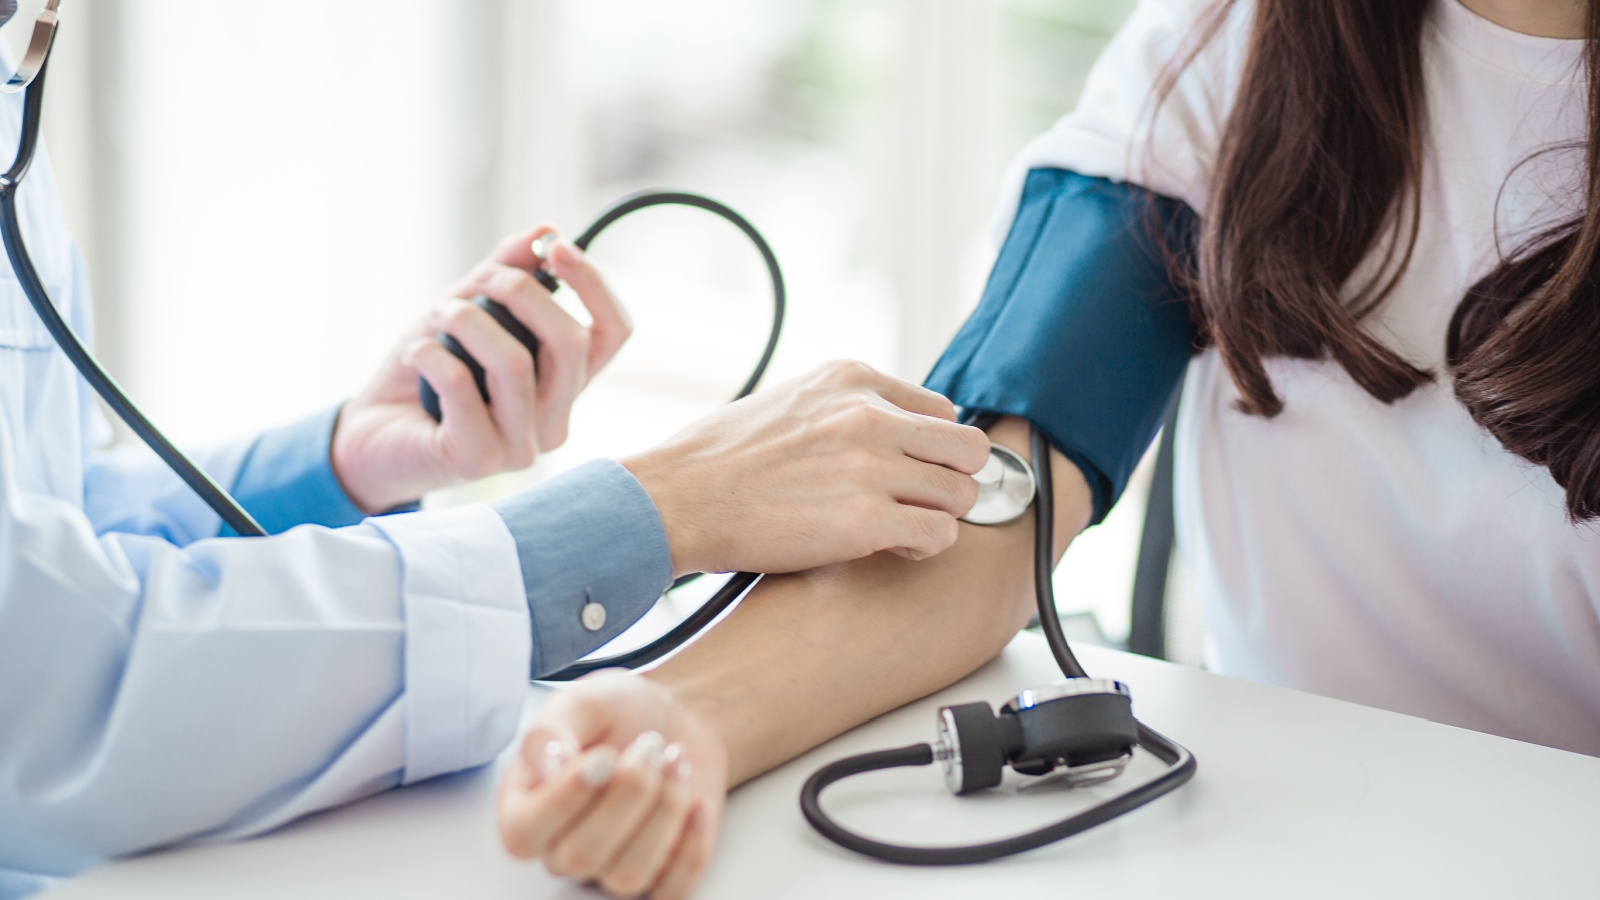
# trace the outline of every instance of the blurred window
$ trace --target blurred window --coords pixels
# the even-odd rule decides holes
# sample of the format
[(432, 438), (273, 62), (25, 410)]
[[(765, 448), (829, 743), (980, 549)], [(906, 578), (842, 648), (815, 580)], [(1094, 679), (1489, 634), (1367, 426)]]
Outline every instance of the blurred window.
[[(549, 218), (573, 233), (607, 202), (640, 187), (675, 186), (710, 194), (745, 212), (773, 241), (790, 283), (790, 314), (772, 377), (789, 377), (832, 357), (856, 357), (907, 378), (919, 379), (980, 294), (993, 251), (987, 230), (1001, 174), (1013, 153), (1075, 103), (1088, 69), (1135, 0), (354, 0), (279, 13), (271, 5), (105, 1), (68, 10), (50, 128), (70, 218), (83, 238), (102, 299), (102, 343), (115, 371), (175, 437), (190, 443), (239, 434), (336, 401), (356, 389), (407, 325), (508, 230)], [(758, 355), (771, 310), (761, 261), (732, 228), (695, 210), (647, 212), (608, 231), (591, 249), (637, 320), (636, 338), (577, 407), (571, 441), (530, 471), (493, 479), (435, 502), (493, 497), (597, 455), (619, 456), (655, 443), (730, 396)], [(1078, 540), (1058, 576), (1064, 610), (1093, 610), (1110, 638), (1122, 638), (1143, 505), (1139, 480), (1109, 521)]]

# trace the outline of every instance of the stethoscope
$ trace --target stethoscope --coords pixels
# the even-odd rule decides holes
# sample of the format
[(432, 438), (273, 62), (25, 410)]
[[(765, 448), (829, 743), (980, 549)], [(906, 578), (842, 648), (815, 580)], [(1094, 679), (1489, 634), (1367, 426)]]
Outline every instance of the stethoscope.
[[(1040, 625), (1065, 680), (1023, 691), (997, 712), (983, 701), (940, 708), (934, 742), (848, 757), (823, 767), (806, 782), (800, 797), (803, 816), (825, 837), (844, 847), (887, 862), (921, 865), (954, 865), (991, 860), (1050, 844), (1122, 815), (1176, 789), (1194, 775), (1197, 763), (1187, 750), (1134, 719), (1129, 689), (1119, 682), (1088, 677), (1067, 644), (1055, 606), (1052, 583), (1053, 501), (1050, 465), (1032, 467), (1019, 455), (997, 444), (979, 476), (980, 499), (964, 520), (984, 526), (1018, 520), (1031, 505), (1036, 520), (1034, 578)], [(896, 767), (941, 764), (948, 789), (959, 795), (999, 786), (1006, 765), (1022, 775), (1059, 778), (1070, 784), (1102, 783), (1122, 774), (1139, 747), (1167, 764), (1161, 775), (1090, 809), (1025, 834), (981, 844), (945, 847), (903, 846), (862, 836), (840, 825), (825, 812), (819, 799), (825, 787), (850, 776)], [(73, 366), (104, 401), (233, 531), (242, 536), (265, 536), (265, 531), (234, 498), (170, 442), (147, 418), (85, 348), (52, 304), (26, 249), (18, 212), (18, 192), (37, 148), (47, 63), (56, 33), (60, 0), (48, 0), (34, 25), (30, 42), (16, 74), (0, 87), (0, 93), (25, 93), (21, 135), (15, 160), (0, 179), (0, 237), (23, 292)], [(683, 191), (649, 191), (630, 195), (605, 210), (573, 243), (584, 250), (607, 227), (635, 211), (662, 205), (692, 206), (722, 217), (743, 232), (761, 254), (773, 286), (773, 320), (762, 356), (734, 400), (751, 394), (766, 373), (780, 336), (787, 293), (776, 255), (758, 230), (740, 214), (715, 200)], [(762, 576), (736, 572), (705, 604), (660, 638), (637, 649), (605, 658), (580, 661), (547, 679), (570, 680), (600, 668), (646, 666), (684, 645), (742, 597)], [(501, 305), (481, 296), (476, 302), (537, 356), (538, 339)], [(440, 340), (473, 370), (480, 392), (489, 399), (483, 371), (458, 343), (442, 335)], [(1031, 433), (1031, 458), (1049, 461), (1050, 445), (1036, 428)], [(423, 407), (438, 419), (437, 399), (425, 382), (418, 387)], [(561, 285), (542, 268), (535, 276), (553, 293)], [(976, 414), (965, 419), (986, 428), (994, 417)], [(548, 247), (535, 242), (534, 254), (544, 260)]]

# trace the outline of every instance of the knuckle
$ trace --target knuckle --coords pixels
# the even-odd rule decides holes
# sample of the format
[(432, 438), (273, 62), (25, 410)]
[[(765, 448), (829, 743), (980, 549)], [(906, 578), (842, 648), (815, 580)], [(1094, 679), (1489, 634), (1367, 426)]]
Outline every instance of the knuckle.
[(933, 548), (944, 549), (954, 543), (957, 530), (956, 521), (952, 516), (940, 513), (936, 513), (920, 517), (920, 531), (928, 546)]
[(594, 865), (594, 856), (587, 848), (576, 841), (566, 840), (559, 845), (549, 854), (548, 865), (553, 874), (568, 878), (583, 878), (590, 874)]
[(845, 452), (841, 461), (841, 472), (854, 481), (869, 487), (876, 487), (879, 481), (880, 467), (876, 455), (865, 448), (855, 445)]
[(853, 525), (856, 538), (853, 542), (858, 556), (874, 552), (885, 545), (885, 537), (891, 529), (892, 517), (886, 514), (883, 505), (868, 497), (858, 497), (844, 505), (844, 520)]
[(563, 419), (551, 423), (546, 429), (548, 433), (543, 445), (552, 450), (561, 446), (566, 442), (569, 432), (569, 426), (567, 420)]
[(629, 898), (641, 896), (648, 885), (646, 874), (637, 865), (625, 864), (604, 876), (599, 883), (608, 894), (618, 897)]
[(592, 333), (587, 329), (575, 324), (571, 338), (574, 356), (580, 359), (587, 358), (593, 342)]
[(452, 300), (446, 304), (440, 312), (440, 320), (447, 330), (470, 326), (482, 311), (472, 304), (461, 300)]
[(485, 451), (475, 454), (468, 459), (461, 468), (463, 477), (474, 480), (488, 477), (502, 470), (503, 464), (500, 455), (496, 452)]
[(952, 494), (964, 513), (976, 503), (979, 496), (980, 487), (975, 479), (964, 475), (954, 475)]
[(508, 266), (503, 268), (498, 272), (494, 284), (497, 289), (509, 295), (522, 295), (537, 289), (543, 290), (532, 275), (523, 269)]
[(531, 467), (537, 459), (537, 453), (532, 446), (520, 445), (507, 457), (507, 468), (514, 469), (525, 469)]
[(991, 445), (990, 439), (986, 433), (979, 429), (969, 426), (959, 426), (963, 429), (961, 433), (963, 444), (970, 453), (970, 460), (975, 466), (980, 467), (987, 461)]
[(845, 384), (859, 384), (869, 379), (877, 373), (871, 367), (860, 361), (851, 359), (836, 359), (823, 364), (822, 369), (825, 375), (833, 381)]
[(444, 391), (454, 393), (463, 393), (475, 388), (475, 381), (470, 371), (465, 364), (451, 358), (451, 364), (444, 366), (442, 372), (435, 376), (434, 380), (440, 382), (436, 387)]
[(531, 837), (508, 823), (502, 823), (501, 838), (504, 849), (514, 858), (525, 860), (531, 859), (537, 856), (537, 848)]
[(631, 805), (637, 805), (643, 802), (650, 793), (652, 786), (651, 779), (643, 769), (639, 767), (625, 765), (618, 770), (610, 786), (608, 793)]
[(837, 419), (838, 425), (843, 434), (855, 441), (873, 434), (883, 428), (892, 424), (892, 414), (865, 400), (852, 400)]
[(536, 370), (532, 354), (524, 351), (512, 352), (505, 364), (507, 371), (516, 381), (519, 387), (531, 383), (535, 376)]
[(587, 356), (589, 341), (589, 332), (574, 321), (567, 321), (555, 330), (547, 344), (552, 356), (561, 364), (567, 364)]

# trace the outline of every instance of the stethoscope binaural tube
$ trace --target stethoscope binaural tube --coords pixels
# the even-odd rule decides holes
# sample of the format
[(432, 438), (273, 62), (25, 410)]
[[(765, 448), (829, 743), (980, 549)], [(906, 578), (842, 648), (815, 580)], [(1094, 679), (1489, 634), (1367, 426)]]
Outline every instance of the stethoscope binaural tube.
[[(52, 303), (28, 252), (17, 206), (17, 194), (37, 150), (48, 61), (58, 23), (58, 0), (50, 0), (35, 25), (33, 39), (17, 74), (0, 87), (0, 93), (24, 92), (24, 109), (18, 149), (10, 168), (0, 177), (0, 236), (21, 288), (49, 332), (79, 373), (113, 411), (239, 536), (264, 536), (266, 531), (232, 496), (177, 448), (145, 415), (83, 345)], [(689, 192), (652, 190), (633, 193), (605, 209), (574, 242), (585, 249), (602, 231), (625, 216), (644, 209), (666, 205), (691, 206), (714, 214), (736, 226), (758, 249), (771, 279), (773, 308), (771, 326), (760, 359), (733, 399), (745, 397), (759, 384), (773, 357), (786, 313), (786, 287), (776, 255), (759, 231), (739, 213), (715, 200)], [(581, 662), (545, 678), (549, 680), (569, 680), (596, 669), (616, 666), (637, 667), (653, 662), (690, 640), (747, 591), (760, 575), (738, 572), (706, 604), (658, 640), (636, 650), (603, 659)], [(674, 584), (679, 586), (694, 577), (689, 575)]]
[(56, 11), (60, 0), (51, 0), (35, 24), (33, 38), (19, 71), (0, 88), (2, 93), (24, 92), (24, 110), (18, 149), (11, 166), (0, 179), (0, 236), (20, 287), (49, 332), (78, 371), (102, 399), (178, 476), (206, 502), (232, 530), (243, 536), (262, 536), (266, 532), (230, 495), (180, 451), (150, 422), (78, 339), (51, 302), (26, 247), (17, 207), (18, 193), (37, 149), (48, 60), (58, 25)]

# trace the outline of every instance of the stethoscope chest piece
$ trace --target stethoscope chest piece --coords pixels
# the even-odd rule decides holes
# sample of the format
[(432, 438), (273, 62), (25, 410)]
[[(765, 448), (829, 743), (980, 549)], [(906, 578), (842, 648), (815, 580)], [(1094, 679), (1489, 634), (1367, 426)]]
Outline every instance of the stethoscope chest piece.
[(989, 459), (984, 466), (974, 477), (979, 486), (979, 496), (973, 507), (961, 520), (978, 525), (1000, 525), (1019, 519), (1031, 506), (1037, 490), (1035, 477), (1031, 467), (1020, 455), (1003, 446), (991, 443)]
[(1024, 691), (1001, 708), (998, 715), (985, 701), (945, 707), (938, 712), (938, 737), (932, 746), (934, 760), (942, 765), (947, 786), (954, 794), (966, 794), (1000, 785), (1006, 764), (1023, 775), (1038, 776), (1054, 773), (1071, 785), (1109, 780), (1122, 772), (1132, 757), (1139, 738), (1127, 686), (1111, 679), (1073, 678)]

